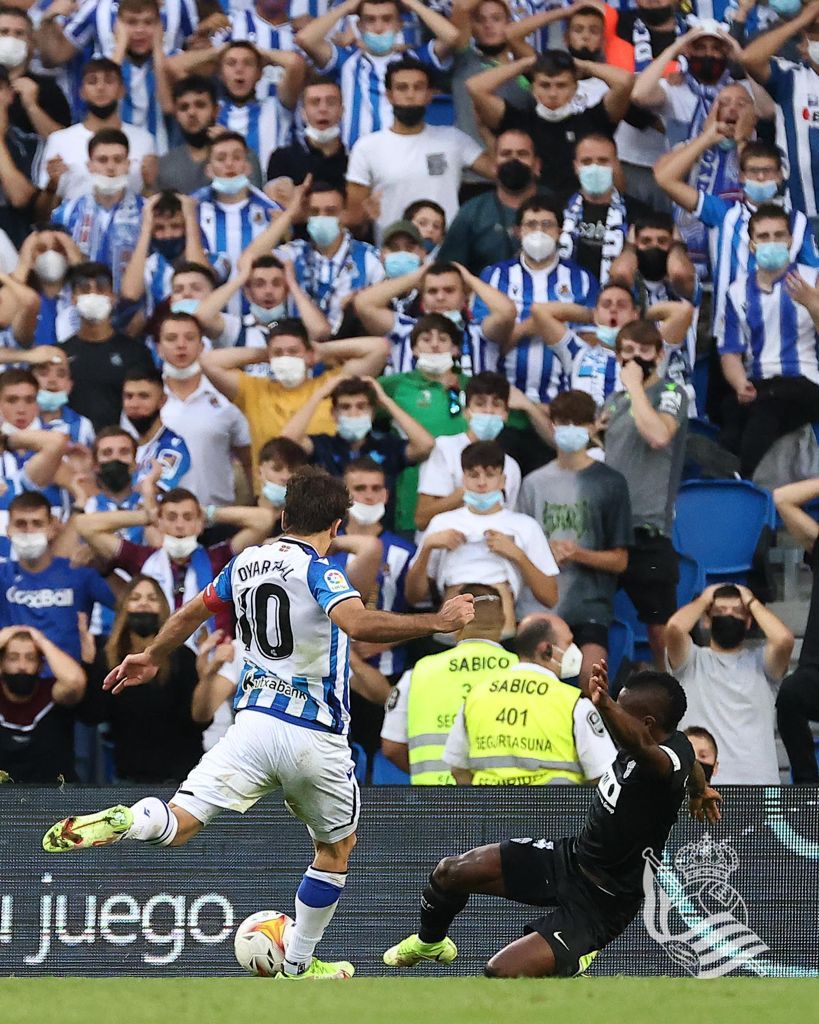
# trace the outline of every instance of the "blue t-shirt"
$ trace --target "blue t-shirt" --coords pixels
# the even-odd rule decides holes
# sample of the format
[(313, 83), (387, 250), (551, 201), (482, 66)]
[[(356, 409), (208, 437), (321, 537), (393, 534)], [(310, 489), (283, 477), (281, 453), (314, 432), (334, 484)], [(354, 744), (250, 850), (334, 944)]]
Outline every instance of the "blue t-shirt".
[(46, 568), (37, 573), (27, 572), (19, 562), (0, 563), (0, 626), (31, 626), (39, 630), (62, 650), (80, 662), (81, 658), (78, 612), (85, 612), (90, 619), (95, 601), (114, 609), (116, 601), (110, 587), (96, 570), (88, 567), (72, 567), (68, 559), (55, 557)]

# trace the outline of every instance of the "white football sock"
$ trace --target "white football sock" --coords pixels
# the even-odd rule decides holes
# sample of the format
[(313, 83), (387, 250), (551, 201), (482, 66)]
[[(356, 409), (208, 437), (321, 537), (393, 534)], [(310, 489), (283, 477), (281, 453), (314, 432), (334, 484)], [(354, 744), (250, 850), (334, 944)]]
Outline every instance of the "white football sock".
[(153, 845), (164, 846), (170, 845), (176, 835), (178, 828), (178, 821), (166, 802), (158, 798), (148, 797), (140, 800), (131, 807), (134, 817), (134, 823), (126, 834), (126, 838), (147, 842)]
[(315, 948), (333, 917), (341, 894), (346, 882), (346, 873), (327, 872), (310, 867), (305, 873), (296, 895), (296, 921), (288, 942), (284, 967), (285, 973), (298, 974), (311, 962)]

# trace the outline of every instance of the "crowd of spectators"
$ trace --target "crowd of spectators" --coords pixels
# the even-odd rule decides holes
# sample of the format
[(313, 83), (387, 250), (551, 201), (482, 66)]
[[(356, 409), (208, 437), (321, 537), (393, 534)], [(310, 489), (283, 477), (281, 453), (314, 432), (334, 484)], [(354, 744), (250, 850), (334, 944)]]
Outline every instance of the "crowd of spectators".
[[(371, 755), (379, 748), (418, 782), (509, 782), (471, 764), (470, 716), (486, 725), (479, 675), (469, 661), (455, 707), (441, 707), (433, 755), (413, 755), (413, 724), (435, 717), (418, 705), (455, 641), (480, 645), (485, 664), (511, 673), (517, 663), (583, 690), (594, 662), (608, 657), (616, 591), (625, 590), (646, 628), (652, 663), (677, 675), (689, 696), (686, 724), (701, 760), (725, 782), (777, 783), (776, 716), (798, 782), (818, 781), (808, 722), (818, 716), (816, 587), (799, 669), (789, 676), (794, 635), (743, 582), (712, 586), (679, 609), (672, 523), (694, 421), (707, 434), (710, 463), (750, 480), (774, 448), (819, 418), (819, 2), (736, 0), (429, 0), (23, 0), (0, 10), (0, 773), (14, 782), (179, 780), (228, 726), (244, 653), (231, 616), (223, 614), (170, 658), (152, 684), (113, 699), (101, 686), (109, 667), (148, 644), (171, 613), (210, 582), (238, 551), (278, 536), (289, 477), (309, 463), (345, 480), (353, 504), (331, 551), (372, 608), (427, 608), (470, 588), (485, 605), (468, 635), (400, 645), (352, 645), (352, 739)], [(586, 700), (566, 698), (577, 725), (568, 782), (600, 775), (611, 744)], [(804, 509), (819, 496), (819, 482), (786, 478), (776, 497), (782, 519), (817, 568), (817, 523)]]

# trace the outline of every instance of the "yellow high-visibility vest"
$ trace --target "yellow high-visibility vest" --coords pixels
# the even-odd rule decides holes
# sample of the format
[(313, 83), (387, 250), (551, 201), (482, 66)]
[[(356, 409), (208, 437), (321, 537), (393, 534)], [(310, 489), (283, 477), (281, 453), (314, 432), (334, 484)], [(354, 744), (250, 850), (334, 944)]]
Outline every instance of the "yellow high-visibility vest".
[(466, 696), (476, 681), (491, 676), (516, 664), (519, 658), (494, 642), (481, 640), (464, 640), (452, 649), (421, 659), (412, 670), (408, 701), (408, 739), (411, 782), (417, 785), (451, 785), (456, 782), (442, 756), (447, 737)]
[(548, 670), (530, 663), (523, 663), (485, 678), (473, 686), (465, 702), (465, 723), (469, 739), (469, 768), (473, 773), (473, 785), (544, 785), (557, 782), (579, 784), (585, 780), (574, 738), (573, 711), (582, 694), (580, 690), (561, 681)]

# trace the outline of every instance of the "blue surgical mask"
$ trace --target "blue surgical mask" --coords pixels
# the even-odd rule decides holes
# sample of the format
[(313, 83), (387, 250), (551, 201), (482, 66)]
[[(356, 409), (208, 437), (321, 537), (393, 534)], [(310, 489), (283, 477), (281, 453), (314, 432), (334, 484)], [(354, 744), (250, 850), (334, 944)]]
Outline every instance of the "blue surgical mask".
[(387, 277), (392, 279), (417, 270), (421, 264), (421, 260), (417, 253), (403, 251), (388, 253), (384, 259), (384, 266)]
[(444, 316), (456, 325), (457, 327), (462, 329), (464, 326), (464, 318), (462, 312), (459, 310), (448, 310), (441, 313)]
[(776, 14), (785, 19), (790, 18), (797, 14), (801, 9), (801, 0), (769, 0), (768, 5)]
[(40, 409), (44, 412), (56, 412), (68, 403), (69, 397), (67, 392), (63, 391), (52, 392), (40, 389), (37, 396), (37, 403)]
[(499, 414), (475, 413), (471, 413), (468, 425), (479, 441), (488, 441), (493, 440), (498, 436), (505, 426), (505, 421)]
[(173, 263), (183, 255), (185, 248), (185, 236), (178, 238), (153, 239), (151, 245), (152, 250), (160, 255), (169, 263)]
[(606, 347), (614, 349), (617, 336), (619, 332), (620, 328), (615, 326), (595, 324), (595, 333), (600, 342)]
[(380, 56), (385, 55), (391, 51), (395, 45), (396, 35), (395, 31), (387, 31), (382, 33), (377, 33), (365, 32), (361, 34), (361, 39), (365, 46), (372, 54)]
[(578, 172), (578, 176), (582, 190), (594, 196), (603, 195), (611, 190), (613, 182), (613, 169), (608, 166), (591, 164), (582, 166)]
[(306, 226), (307, 231), (316, 246), (323, 248), (330, 246), (336, 241), (340, 233), (340, 227), (338, 218), (334, 216), (311, 216), (308, 220)]
[(244, 189), (248, 187), (250, 183), (247, 175), (238, 175), (231, 177), (214, 177), (212, 180), (212, 186), (215, 192), (230, 195), (236, 195)]
[(197, 299), (188, 298), (173, 301), (170, 308), (172, 313), (185, 313), (191, 315), (195, 314), (201, 301)]
[(555, 443), (558, 449), (562, 451), (572, 453), (581, 451), (587, 448), (589, 440), (589, 432), (586, 427), (574, 425), (555, 425), (554, 432)]
[(736, 149), (736, 140), (729, 137), (722, 137), (717, 144), (719, 149), (726, 151), (730, 151)]
[(368, 415), (352, 417), (339, 415), (337, 422), (337, 432), (343, 439), (349, 442), (356, 442), (361, 440), (372, 430), (372, 418)]
[(771, 200), (779, 191), (779, 183), (775, 181), (764, 181), (746, 180), (743, 185), (743, 189), (749, 201), (757, 205)]
[(483, 512), (487, 511), (499, 503), (503, 504), (503, 493), (500, 489), (481, 494), (466, 490), (464, 492), (464, 503), (470, 508), (478, 512)]
[(286, 316), (286, 308), (284, 304), (280, 303), (269, 309), (261, 306), (255, 303), (251, 302), (249, 308), (251, 313), (260, 324), (267, 325), (282, 319)]
[(783, 269), (788, 265), (790, 258), (789, 247), (785, 243), (777, 242), (764, 242), (757, 245), (755, 255), (758, 266), (763, 269), (770, 271), (778, 271)]
[(284, 506), (287, 489), (286, 485), (282, 485), (274, 482), (267, 481), (263, 484), (262, 491), (263, 496), (274, 506), (280, 507)]

